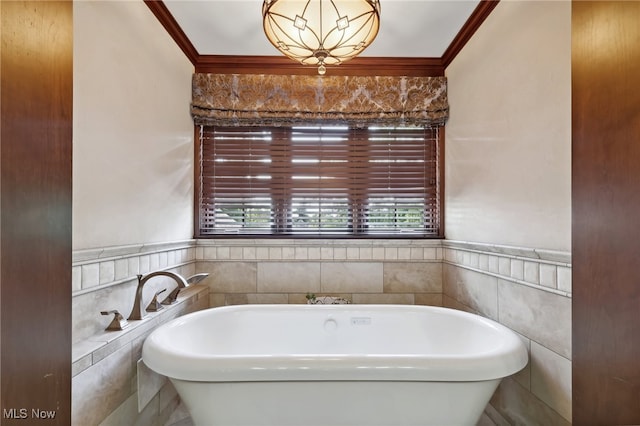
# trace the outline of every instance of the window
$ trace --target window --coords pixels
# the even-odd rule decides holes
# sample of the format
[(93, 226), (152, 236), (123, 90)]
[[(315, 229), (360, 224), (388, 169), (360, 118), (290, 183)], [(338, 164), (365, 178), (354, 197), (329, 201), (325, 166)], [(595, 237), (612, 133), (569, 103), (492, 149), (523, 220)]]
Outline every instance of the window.
[(361, 129), (333, 126), (280, 128), (200, 126), (198, 130), (198, 152), (199, 172), (197, 190), (197, 237), (242, 235), (311, 236), (384, 236), (441, 237), (440, 206), (439, 128), (372, 127)]

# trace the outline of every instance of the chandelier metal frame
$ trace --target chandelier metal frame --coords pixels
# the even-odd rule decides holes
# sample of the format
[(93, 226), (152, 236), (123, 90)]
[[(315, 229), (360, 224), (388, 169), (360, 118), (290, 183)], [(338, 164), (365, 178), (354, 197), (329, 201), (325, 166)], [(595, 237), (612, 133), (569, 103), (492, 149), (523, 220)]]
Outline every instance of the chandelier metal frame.
[(264, 32), (271, 43), (283, 54), (294, 60), (306, 65), (318, 66), (318, 71), (322, 76), (326, 71), (326, 65), (338, 65), (355, 57), (368, 47), (378, 34), (380, 21), (380, 0), (264, 0), (262, 11)]

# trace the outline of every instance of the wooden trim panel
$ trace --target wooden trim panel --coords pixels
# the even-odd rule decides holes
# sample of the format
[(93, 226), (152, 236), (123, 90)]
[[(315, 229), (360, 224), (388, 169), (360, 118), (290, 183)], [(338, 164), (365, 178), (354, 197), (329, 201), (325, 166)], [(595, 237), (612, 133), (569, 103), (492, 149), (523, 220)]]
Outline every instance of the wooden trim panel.
[(2, 42), (1, 59), (2, 64), (0, 130), (0, 202), (2, 209), (0, 220), (0, 272), (1, 404), (2, 410), (0, 422), (4, 425), (32, 424), (71, 425), (71, 344), (72, 196), (73, 6), (72, 1), (1, 1), (0, 5)]
[(144, 2), (180, 48), (185, 54), (192, 64), (195, 66), (200, 55), (199, 54), (189, 39), (183, 31), (162, 0), (144, 0)]
[(640, 2), (574, 1), (572, 7), (572, 263), (573, 295), (572, 299), (573, 397), (573, 425), (640, 425), (640, 287), (638, 267), (640, 256), (640, 138), (640, 123), (638, 106), (640, 102), (640, 50), (637, 43), (640, 38)]
[(441, 61), (444, 68), (448, 67), (448, 66), (462, 49), (497, 5), (500, 0), (481, 0), (481, 1), (473, 12), (442, 56)]
[[(316, 67), (303, 66), (296, 62), (284, 56), (242, 56), (220, 55), (201, 55), (198, 59), (195, 72), (202, 73), (270, 74), (305, 75), (317, 75)], [(357, 57), (341, 65), (327, 67), (327, 73), (333, 75), (366, 75), (395, 76), (444, 76), (444, 71), (439, 58), (403, 58), (369, 57)]]

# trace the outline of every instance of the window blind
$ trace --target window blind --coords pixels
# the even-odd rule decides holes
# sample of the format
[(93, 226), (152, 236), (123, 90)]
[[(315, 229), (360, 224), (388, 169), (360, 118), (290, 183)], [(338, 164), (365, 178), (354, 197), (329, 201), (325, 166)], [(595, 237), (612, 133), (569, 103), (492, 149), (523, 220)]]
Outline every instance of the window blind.
[(280, 128), (200, 126), (199, 143), (200, 174), (199, 179), (199, 237), (228, 235), (375, 236), (439, 236), (439, 201), (438, 128), (374, 127), (359, 129), (337, 126), (308, 126)]

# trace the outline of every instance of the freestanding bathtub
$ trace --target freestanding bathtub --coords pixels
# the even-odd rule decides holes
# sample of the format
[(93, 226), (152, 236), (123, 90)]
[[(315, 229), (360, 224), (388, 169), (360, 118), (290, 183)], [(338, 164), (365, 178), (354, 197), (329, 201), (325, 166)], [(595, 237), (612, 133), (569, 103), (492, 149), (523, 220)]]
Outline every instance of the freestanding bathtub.
[(209, 309), (189, 314), (162, 325), (147, 338), (143, 347), (143, 360), (148, 367), (171, 379), (196, 424), (201, 426), (264, 425), (284, 426), (375, 425), (475, 425), (501, 379), (522, 369), (529, 359), (522, 340), (506, 327), (480, 316), (446, 308), (404, 305), (239, 305)]

